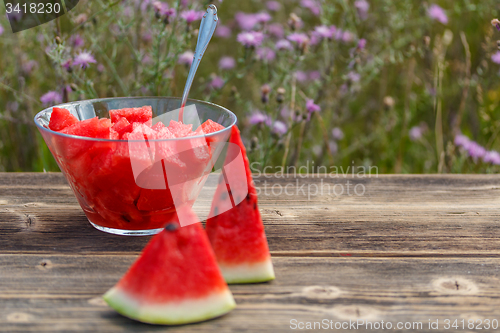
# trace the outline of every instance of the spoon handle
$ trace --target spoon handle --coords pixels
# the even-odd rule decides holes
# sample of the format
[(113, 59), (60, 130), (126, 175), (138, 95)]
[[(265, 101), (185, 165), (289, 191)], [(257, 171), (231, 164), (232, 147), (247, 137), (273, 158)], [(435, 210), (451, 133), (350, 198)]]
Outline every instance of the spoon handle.
[[(181, 111), (184, 109), (190, 89), (194, 79), (197, 70), (206, 49), (213, 35), (217, 25), (218, 19), (217, 13), (217, 9), (215, 5), (211, 4), (208, 8), (201, 21), (196, 48), (194, 54), (193, 60), (187, 79), (185, 87), (182, 98)], [(182, 112), (178, 120), (182, 120)]]

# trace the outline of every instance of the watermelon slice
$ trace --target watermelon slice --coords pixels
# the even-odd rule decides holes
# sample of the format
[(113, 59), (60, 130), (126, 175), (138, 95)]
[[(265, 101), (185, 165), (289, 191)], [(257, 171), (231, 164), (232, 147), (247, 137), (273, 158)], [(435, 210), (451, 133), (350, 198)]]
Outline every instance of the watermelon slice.
[(110, 120), (105, 118), (101, 119), (96, 117), (85, 120), (76, 123), (71, 126), (67, 127), (60, 131), (61, 133), (79, 136), (94, 138), (109, 138), (111, 124)]
[(112, 130), (116, 131), (119, 135), (119, 137), (122, 137), (123, 134), (127, 132), (131, 132), (133, 130), (132, 126), (129, 121), (125, 118), (121, 118), (112, 126)]
[(143, 251), (141, 255), (117, 284), (105, 294), (103, 298), (110, 306), (123, 315), (142, 322), (156, 324), (177, 325), (202, 321), (223, 315), (231, 310), (236, 306), (231, 293), (221, 274), (208, 240), (196, 216), (188, 207), (184, 207), (184, 214), (197, 222), (188, 226), (180, 227), (176, 216), (173, 221), (168, 223), (164, 230), (152, 238)]
[(187, 135), (192, 132), (192, 124), (183, 124), (183, 123), (172, 120), (171, 120), (168, 127), (169, 130), (176, 138), (188, 136)]
[[(228, 185), (222, 178), (217, 187), (212, 204), (211, 211), (206, 223), (206, 230), (222, 272), (227, 283), (252, 283), (268, 281), (275, 278), (274, 272), (263, 224), (257, 204), (257, 194), (253, 183), (245, 148), (241, 140), (240, 133), (237, 127), (233, 126), (230, 137), (229, 142), (239, 146), (243, 156), (248, 194), (243, 200), (235, 192), (234, 184)], [(240, 178), (237, 170), (225, 166), (226, 179)], [(229, 166), (228, 155), (225, 165)], [(228, 210), (223, 207), (234, 207)], [(218, 211), (223, 213), (217, 215)]]
[(80, 121), (74, 116), (66, 109), (54, 107), (52, 111), (50, 120), (49, 124), (49, 128), (54, 131), (60, 131), (67, 127), (72, 126)]
[(152, 126), (152, 129), (156, 131), (160, 131), (163, 128), (165, 128), (165, 125), (161, 122), (160, 122), (156, 123), (156, 124)]
[[(110, 110), (109, 113), (112, 122), (117, 123), (121, 117), (126, 118), (129, 123), (137, 122), (144, 123), (151, 123), (152, 119), (152, 106), (144, 106), (137, 108), (127, 108), (115, 110)], [(151, 124), (148, 125), (151, 126)]]
[(225, 128), (225, 127), (215, 122), (210, 119), (209, 119), (206, 121), (201, 125), (197, 128), (196, 132), (200, 132), (201, 131), (205, 134), (207, 134), (222, 130)]

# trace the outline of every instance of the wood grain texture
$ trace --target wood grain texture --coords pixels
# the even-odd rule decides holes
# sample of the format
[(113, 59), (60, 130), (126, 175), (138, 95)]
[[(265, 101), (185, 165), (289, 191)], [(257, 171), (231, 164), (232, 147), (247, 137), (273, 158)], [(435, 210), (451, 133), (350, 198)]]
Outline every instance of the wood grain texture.
[[(497, 277), (500, 272), (500, 259), (492, 259), (358, 258), (273, 258), (276, 271), (276, 281), (262, 284), (230, 286), (238, 305), (235, 311), (219, 319), (199, 324), (167, 329), (170, 331), (233, 331), (237, 330), (260, 331), (290, 331), (290, 320), (307, 321), (319, 321), (326, 319), (336, 321), (360, 320), (427, 323), (429, 319), (436, 320), (470, 318), (500, 318), (500, 290)], [(115, 283), (135, 259), (136, 255), (0, 255), (0, 267), (10, 267), (1, 273), (0, 298), (0, 327), (23, 331), (49, 331), (59, 328), (65, 330), (76, 329), (114, 331), (151, 329), (160, 330), (152, 326), (139, 324), (118, 315), (103, 303), (100, 296)]]
[[(422, 332), (436, 332), (428, 329), (428, 320), (439, 320), (442, 331), (444, 319), (500, 319), (500, 175), (387, 175), (362, 179), (355, 177), (322, 178), (314, 174), (304, 178), (258, 178), (259, 202), (276, 270), (276, 280), (266, 284), (230, 286), (239, 307), (227, 316), (200, 324), (169, 328), (140, 324), (119, 315), (105, 305), (99, 296), (118, 281), (148, 241), (150, 237), (125, 237), (109, 235), (96, 230), (90, 225), (61, 174), (0, 173), (0, 331), (13, 332), (95, 331), (114, 332), (160, 331), (177, 332), (291, 331), (291, 318), (303, 322), (329, 320), (340, 322), (352, 320), (403, 322), (423, 322)], [(364, 196), (326, 193), (327, 186), (346, 187), (349, 180), (351, 189), (358, 184), (364, 185)], [(196, 211), (200, 216), (207, 215), (212, 200), (207, 191), (197, 202)], [(207, 190), (214, 189), (216, 180), (209, 179)], [(290, 196), (275, 190), (288, 186)], [(307, 186), (314, 192), (317, 185), (318, 194), (307, 196)], [(360, 332), (374, 332), (361, 326)]]
[[(481, 256), (500, 257), (500, 177), (483, 175), (465, 176), (446, 176), (381, 176), (369, 179), (344, 178), (332, 179), (309, 178), (287, 179), (260, 178), (281, 186), (300, 181), (299, 186), (324, 183), (345, 185), (346, 181), (365, 186), (365, 196), (347, 195), (335, 196), (323, 194), (308, 198), (300, 193), (289, 196), (266, 194), (264, 188), (260, 187), (259, 205), (263, 218), (272, 254), (298, 256), (303, 252), (308, 255), (335, 256), (343, 255), (360, 256)], [(105, 234), (96, 230), (90, 225), (61, 174), (44, 174), (3, 174), (0, 178), (0, 248), (3, 253), (97, 253), (139, 252), (147, 242), (148, 238), (124, 238)], [(212, 198), (206, 195), (200, 197), (195, 209), (202, 217), (207, 215)]]

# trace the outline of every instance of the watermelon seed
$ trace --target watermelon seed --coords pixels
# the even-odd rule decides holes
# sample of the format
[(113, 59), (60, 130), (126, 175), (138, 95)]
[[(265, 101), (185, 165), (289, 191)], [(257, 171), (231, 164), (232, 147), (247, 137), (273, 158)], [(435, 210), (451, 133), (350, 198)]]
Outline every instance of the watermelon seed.
[(248, 193), (246, 197), (246, 200), (249, 201), (250, 201), (251, 197), (250, 198), (250, 193)]
[(120, 217), (123, 217), (121, 218), (127, 222), (131, 222), (129, 218), (127, 216), (123, 215)]
[(218, 207), (215, 207), (214, 210), (214, 216), (217, 216), (218, 214)]
[(258, 209), (257, 208), (257, 204), (255, 201), (254, 206), (254, 210)]
[(165, 226), (165, 230), (168, 231), (172, 232), (177, 230), (178, 229), (178, 225), (175, 223), (170, 223)]
[(225, 193), (222, 193), (221, 198), (223, 200), (227, 199), (228, 195), (227, 192), (223, 192)]

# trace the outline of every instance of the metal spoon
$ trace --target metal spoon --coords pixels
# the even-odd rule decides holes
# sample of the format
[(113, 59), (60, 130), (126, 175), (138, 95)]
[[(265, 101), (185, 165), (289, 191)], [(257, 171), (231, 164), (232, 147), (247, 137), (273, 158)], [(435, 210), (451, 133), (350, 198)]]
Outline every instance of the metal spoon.
[(195, 75), (205, 51), (213, 35), (217, 25), (218, 19), (216, 5), (210, 4), (208, 8), (201, 21), (196, 48), (195, 49), (193, 60), (187, 79), (182, 98), (181, 106), (179, 116), (179, 121), (183, 122), (183, 114), (184, 108), (186, 104), (188, 95), (192, 85)]

